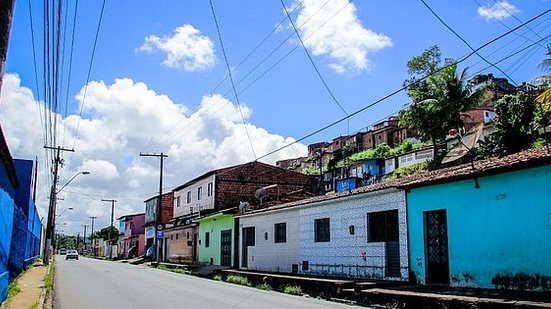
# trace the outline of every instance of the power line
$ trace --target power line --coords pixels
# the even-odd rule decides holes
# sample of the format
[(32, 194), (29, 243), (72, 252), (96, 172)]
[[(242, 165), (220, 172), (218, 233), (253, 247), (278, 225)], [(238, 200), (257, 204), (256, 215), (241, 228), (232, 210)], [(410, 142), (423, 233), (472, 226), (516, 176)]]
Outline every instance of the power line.
[[(490, 62), (479, 53), (475, 51), (475, 49), (460, 35), (443, 20), (425, 1), (426, 0), (420, 0), (424, 5), (440, 22), (466, 45), (479, 57), (487, 63), (487, 64), (492, 65), (492, 63)], [(511, 81), (516, 85), (517, 83), (505, 72), (498, 67), (494, 65), (492, 66), (495, 68), (503, 74)]]
[[(382, 102), (408, 88), (408, 87), (414, 83), (408, 83), (402, 87), (382, 97), (346, 116), (332, 122), (298, 139), (293, 142), (278, 148), (259, 157), (258, 160), (267, 157), (301, 141), (317, 134), (342, 122), (349, 118), (354, 116)], [(463, 62), (482, 49), (490, 45), (515, 31), (551, 12), (551, 9), (548, 9), (532, 18), (520, 25), (502, 34), (483, 44), (454, 63), (443, 66), (431, 74), (428, 74), (415, 81), (423, 80), (434, 74), (435, 74), (449, 67)]]
[(227, 56), (223, 43), (219, 25), (217, 19), (212, 0), (209, 0), (211, 10), (215, 24), (218, 36), (223, 54), (228, 73), (237, 104), (243, 123), (246, 133), (247, 137), (249, 141), (252, 152), (256, 161), (256, 155), (252, 141), (242, 111), (241, 106), (233, 78), (232, 73)]
[[(500, 2), (496, 1), (498, 0), (493, 0), (493, 1), (509, 14), (522, 25), (523, 21), (521, 20), (512, 12), (505, 6)], [(540, 34), (536, 32), (529, 26), (525, 27), (541, 39), (543, 38)], [(546, 42), (548, 41), (546, 40), (545, 40)]]
[(73, 144), (73, 148), (75, 147), (76, 141), (78, 137), (81, 119), (87, 93), (88, 86), (89, 82), (95, 54), (103, 17), (106, 3), (106, 0), (103, 0), (99, 18), (96, 30), (96, 32), (93, 46), (90, 60), (87, 75), (81, 106), (80, 107), (76, 130)]
[(323, 84), (325, 88), (330, 95), (333, 100), (343, 112), (346, 116), (348, 114), (341, 104), (337, 99), (325, 80), (307, 49), (297, 29), (294, 24), (287, 8), (282, 0), (279, 0), (284, 10), (293, 29), (302, 46), (317, 74), (320, 80)]
[[(298, 48), (298, 46), (294, 46), (293, 48), (255, 79), (244, 88), (237, 93), (240, 95), (250, 88), (271, 71)], [(291, 33), (274, 49), (238, 81), (235, 86), (239, 86), (249, 76), (255, 71), (292, 37), (294, 33)], [(193, 122), (190, 118), (190, 122), (184, 127), (178, 130), (174, 130), (175, 133), (165, 137), (158, 142), (161, 145), (166, 143), (173, 138), (184, 134), (186, 129), (194, 128), (199, 124), (191, 125)], [(304, 40), (306, 41), (324, 27), (344, 9), (352, 2), (345, 2), (347, 3), (336, 12), (307, 37)], [(227, 96), (232, 90), (230, 89), (221, 95), (224, 96), (213, 103), (212, 105), (197, 114), (197, 118), (198, 118), (204, 115), (213, 108), (214, 108), (215, 104)], [(298, 28), (302, 28), (308, 21), (321, 11), (322, 8), (332, 0), (328, 0), (302, 24)], [(226, 103), (225, 103), (212, 113), (216, 113), (222, 109)], [(149, 148), (154, 142), (152, 142), (145, 148)], [(229, 101), (233, 100), (235, 97), (231, 97)]]
[[(69, 65), (67, 83), (65, 97), (65, 118), (67, 115), (68, 100), (72, 76), (72, 70), (73, 56), (74, 46), (76, 27), (76, 21), (78, 9), (78, 0), (76, 0), (75, 3), (73, 18), (73, 25), (72, 30), (71, 41), (69, 61)], [(62, 143), (65, 144), (65, 140), (66, 126), (64, 126), (64, 130)]]

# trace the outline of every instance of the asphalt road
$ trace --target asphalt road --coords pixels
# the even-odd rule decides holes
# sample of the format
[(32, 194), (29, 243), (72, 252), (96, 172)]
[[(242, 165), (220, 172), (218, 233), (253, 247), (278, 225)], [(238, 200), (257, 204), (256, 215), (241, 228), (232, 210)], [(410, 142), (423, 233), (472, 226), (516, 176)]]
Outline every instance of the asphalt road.
[(77, 261), (73, 260), (66, 261), (63, 256), (57, 256), (55, 264), (54, 303), (54, 308), (58, 309), (103, 308), (153, 308), (157, 309), (164, 308), (280, 308), (290, 309), (299, 308), (353, 308), (352, 306), (310, 298), (287, 295), (279, 292), (267, 291), (185, 275), (140, 266), (82, 258)]

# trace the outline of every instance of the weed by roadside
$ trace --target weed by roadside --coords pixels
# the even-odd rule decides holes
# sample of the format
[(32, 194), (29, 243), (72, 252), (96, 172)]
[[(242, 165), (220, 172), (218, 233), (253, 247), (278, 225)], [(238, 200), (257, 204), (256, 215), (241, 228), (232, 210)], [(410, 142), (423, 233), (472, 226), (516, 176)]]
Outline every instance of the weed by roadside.
[(302, 290), (301, 286), (297, 285), (285, 285), (283, 288), (283, 292), (287, 294), (294, 295), (302, 295)]
[(229, 276), (228, 274), (226, 281), (230, 283), (238, 284), (247, 286), (251, 286), (252, 285), (247, 278), (242, 276), (230, 274)]
[(160, 264), (158, 267), (158, 269), (166, 271), (168, 271), (181, 274), (189, 274), (191, 273), (187, 270), (182, 268), (177, 268), (167, 267), (166, 265)]
[(213, 279), (214, 280), (219, 281), (223, 281), (223, 276), (219, 274), (218, 274), (214, 276)]
[(262, 290), (271, 291), (273, 289), (271, 285), (266, 283), (263, 283), (258, 285), (255, 287)]

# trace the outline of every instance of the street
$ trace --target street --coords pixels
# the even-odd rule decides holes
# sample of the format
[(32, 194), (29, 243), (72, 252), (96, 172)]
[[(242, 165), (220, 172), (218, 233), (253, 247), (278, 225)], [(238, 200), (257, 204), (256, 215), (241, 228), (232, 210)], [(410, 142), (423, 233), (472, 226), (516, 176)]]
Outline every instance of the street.
[(86, 308), (263, 308), (354, 308), (351, 306), (309, 298), (287, 295), (282, 293), (262, 290), (180, 274), (134, 265), (96, 260), (82, 257), (78, 260), (72, 260), (66, 261), (64, 256), (57, 256), (55, 264), (54, 307), (61, 309)]

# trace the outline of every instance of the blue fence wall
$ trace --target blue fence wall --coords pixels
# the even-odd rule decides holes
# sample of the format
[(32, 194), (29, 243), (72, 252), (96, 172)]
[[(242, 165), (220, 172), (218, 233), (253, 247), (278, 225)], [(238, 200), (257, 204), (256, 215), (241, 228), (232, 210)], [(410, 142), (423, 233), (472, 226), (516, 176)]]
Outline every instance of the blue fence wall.
[(0, 164), (0, 303), (7, 297), (7, 290), (9, 283), (8, 261), (10, 253), (12, 234), (13, 215), (15, 206), (14, 201), (14, 189), (12, 184), (9, 179), (4, 166)]

